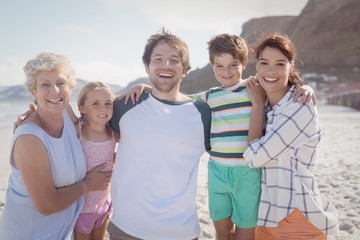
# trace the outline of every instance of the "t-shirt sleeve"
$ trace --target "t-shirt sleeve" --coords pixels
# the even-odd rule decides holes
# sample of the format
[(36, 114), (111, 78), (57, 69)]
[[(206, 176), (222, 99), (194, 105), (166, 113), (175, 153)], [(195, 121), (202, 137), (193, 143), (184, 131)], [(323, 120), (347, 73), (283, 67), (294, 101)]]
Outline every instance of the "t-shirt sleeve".
[(201, 100), (206, 103), (207, 103), (208, 95), (209, 91), (205, 91), (203, 92), (202, 92), (191, 95), (191, 97), (195, 99), (196, 100)]
[(211, 119), (212, 115), (211, 114), (211, 110), (209, 106), (205, 102), (200, 99), (195, 99), (194, 105), (195, 105), (199, 112), (200, 113), (203, 125), (204, 133), (204, 144), (206, 151), (210, 151), (211, 150), (210, 143), (210, 135), (211, 123)]
[(113, 105), (113, 113), (112, 117), (109, 122), (110, 127), (115, 131), (120, 132), (119, 121), (120, 123), (121, 113), (121, 106), (123, 105), (121, 101), (117, 99), (115, 99)]
[(147, 99), (149, 99), (148, 98), (150, 94), (149, 92), (143, 92), (141, 95), (139, 100), (134, 104), (133, 105), (132, 101), (128, 101), (125, 105), (125, 99), (120, 99), (122, 100), (116, 99), (114, 100), (113, 105), (113, 115), (109, 122), (109, 126), (115, 131), (120, 132), (120, 121), (123, 115), (124, 115), (130, 110)]

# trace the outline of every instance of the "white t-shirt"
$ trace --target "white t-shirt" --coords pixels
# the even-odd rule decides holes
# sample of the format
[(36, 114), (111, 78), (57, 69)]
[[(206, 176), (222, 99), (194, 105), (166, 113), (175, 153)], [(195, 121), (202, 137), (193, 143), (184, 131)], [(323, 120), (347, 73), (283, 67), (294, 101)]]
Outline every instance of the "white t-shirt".
[(200, 234), (200, 228), (196, 208), (196, 192), (197, 176), (200, 157), (209, 147), (209, 135), (211, 116), (210, 108), (203, 102), (192, 100), (181, 102), (171, 102), (157, 99), (149, 93), (144, 93), (136, 106), (129, 103), (125, 105), (121, 102), (116, 100), (114, 106), (114, 114), (110, 125), (116, 130), (120, 130), (121, 137), (117, 152), (115, 166), (111, 183), (111, 194), (113, 202), (113, 215), (111, 221), (119, 228), (130, 235), (143, 239), (194, 239)]

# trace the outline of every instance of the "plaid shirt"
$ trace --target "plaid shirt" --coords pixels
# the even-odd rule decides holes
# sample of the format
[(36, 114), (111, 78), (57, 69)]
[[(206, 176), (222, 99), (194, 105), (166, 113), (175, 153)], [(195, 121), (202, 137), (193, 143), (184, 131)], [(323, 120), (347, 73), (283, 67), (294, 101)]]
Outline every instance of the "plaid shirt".
[(290, 94), (295, 91), (293, 86), (282, 100), (271, 109), (268, 106), (266, 133), (262, 138), (254, 140), (247, 149), (244, 154), (245, 159), (250, 167), (262, 167), (262, 192), (258, 218), (258, 225), (268, 227), (276, 227), (278, 222), (282, 220), (297, 207), (307, 218), (311, 223), (327, 234), (332, 234), (336, 232), (338, 228), (338, 218), (336, 209), (330, 201), (321, 196), (312, 171), (314, 166), (321, 135), (317, 110), (313, 103), (307, 104), (293, 103)]

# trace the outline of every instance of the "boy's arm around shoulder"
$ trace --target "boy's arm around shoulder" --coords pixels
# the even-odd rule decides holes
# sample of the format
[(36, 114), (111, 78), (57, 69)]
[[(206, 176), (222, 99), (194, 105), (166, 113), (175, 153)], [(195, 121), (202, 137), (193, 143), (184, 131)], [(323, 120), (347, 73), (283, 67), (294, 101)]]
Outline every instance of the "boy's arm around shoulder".
[(298, 102), (303, 103), (309, 104), (310, 100), (312, 100), (315, 106), (317, 103), (317, 99), (314, 90), (311, 86), (307, 85), (303, 85), (300, 87), (295, 89), (294, 93), (291, 95), (293, 99), (293, 103), (294, 102), (300, 101)]

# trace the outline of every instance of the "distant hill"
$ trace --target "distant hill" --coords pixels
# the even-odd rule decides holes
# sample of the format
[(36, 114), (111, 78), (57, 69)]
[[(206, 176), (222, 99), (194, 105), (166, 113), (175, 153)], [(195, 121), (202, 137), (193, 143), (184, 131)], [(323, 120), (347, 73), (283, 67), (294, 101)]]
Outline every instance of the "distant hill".
[[(295, 45), (300, 59), (305, 65), (301, 66), (303, 72), (314, 72), (323, 73), (336, 76), (343, 81), (353, 81), (357, 78), (360, 67), (360, 2), (357, 0), (345, 0), (341, 1), (335, 0), (309, 0), (299, 16), (295, 17), (276, 17), (256, 19), (249, 21), (243, 25), (243, 33), (240, 35), (245, 38), (250, 45), (255, 41), (256, 36), (261, 32), (266, 32), (277, 31), (285, 33), (292, 39)], [(249, 66), (253, 71), (253, 60)]]
[[(286, 34), (293, 40), (298, 52), (299, 58), (304, 64), (299, 66), (302, 73), (312, 73), (325, 74), (329, 76), (335, 76), (339, 81), (350, 82), (359, 80), (360, 66), (360, 4), (359, 0), (309, 0), (299, 16), (280, 16), (252, 19), (244, 23), (241, 35), (250, 45), (254, 43), (260, 34), (266, 32), (281, 32)], [(192, 72), (184, 80), (181, 88), (187, 93), (192, 93), (208, 89), (209, 87), (218, 85), (213, 75), (210, 65)], [(243, 73), (244, 78), (255, 73), (255, 66), (252, 54), (248, 57), (251, 60)]]
[(345, 81), (359, 79), (358, 75), (360, 68), (360, 2), (357, 0), (310, 0), (301, 13), (291, 24), (287, 32), (294, 42), (298, 50), (300, 59), (304, 62), (304, 69), (309, 72), (314, 72), (316, 71), (334, 75)]
[(144, 78), (139, 78), (134, 81), (130, 82), (127, 86), (121, 89), (118, 93), (120, 94), (127, 91), (129, 89), (134, 86), (138, 84), (143, 83), (150, 85), (150, 81), (148, 77), (147, 79), (146, 77)]
[(212, 87), (221, 85), (217, 82), (212, 70), (212, 66), (209, 64), (203, 68), (192, 71), (184, 78), (181, 84), (180, 88), (181, 92), (188, 94), (191, 94), (203, 91), (205, 91)]
[(243, 31), (241, 35), (248, 43), (252, 43), (256, 41), (257, 38), (259, 33), (266, 32), (286, 32), (291, 24), (297, 17), (295, 16), (270, 16), (272, 17), (268, 17), (258, 18), (252, 19), (244, 23), (242, 27)]
[(4, 87), (0, 87), (0, 100), (20, 100), (31, 99), (31, 97), (29, 93), (25, 90), (24, 86), (20, 85), (15, 85), (17, 86)]
[[(0, 87), (0, 100), (11, 100), (9, 101), (16, 100), (27, 100), (31, 101), (31, 96), (26, 89), (24, 85), (15, 85), (17, 86), (4, 87)], [(75, 88), (72, 93), (71, 98), (72, 100), (76, 100), (80, 90), (88, 81), (81, 79), (76, 79), (76, 84)], [(115, 95), (119, 95), (123, 87), (116, 85), (112, 84), (108, 84), (110, 88), (111, 88)]]

